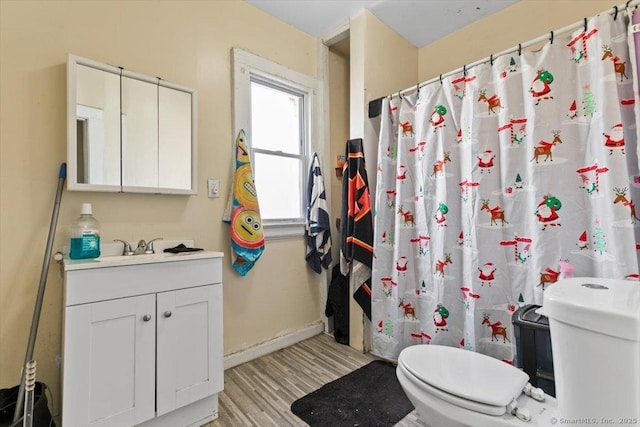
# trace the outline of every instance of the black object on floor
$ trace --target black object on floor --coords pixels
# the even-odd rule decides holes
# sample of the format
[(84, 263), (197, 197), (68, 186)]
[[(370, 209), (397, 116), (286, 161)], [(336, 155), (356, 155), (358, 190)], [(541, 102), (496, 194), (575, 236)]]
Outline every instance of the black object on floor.
[(329, 426), (334, 427), (349, 426), (372, 427), (390, 427), (394, 425), (414, 409), (401, 387), (397, 379), (394, 364), (382, 361), (373, 361), (361, 368), (325, 385), (319, 389), (295, 401), (291, 406), (292, 412), (312, 427), (322, 427)]
[(334, 336), (337, 342), (345, 345), (349, 345), (349, 305), (350, 295), (349, 276), (342, 275), (339, 262), (332, 268), (332, 276), (330, 284), (328, 288), (328, 296), (325, 311), (325, 315), (328, 317), (334, 316)]
[[(48, 402), (46, 395), (47, 386), (43, 383), (35, 381), (34, 409), (32, 417), (33, 423), (33, 427), (57, 427), (48, 408)], [(0, 389), (0, 427), (23, 427), (23, 417), (19, 417), (16, 421), (12, 421), (17, 401), (17, 397), (19, 392), (19, 386), (15, 386), (8, 389)]]

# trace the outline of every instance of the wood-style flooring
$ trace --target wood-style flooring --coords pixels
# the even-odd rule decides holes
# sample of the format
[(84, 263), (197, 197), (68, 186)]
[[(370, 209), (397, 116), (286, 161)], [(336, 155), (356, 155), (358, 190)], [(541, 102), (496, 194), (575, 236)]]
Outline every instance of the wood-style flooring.
[[(230, 369), (226, 370), (224, 390), (219, 396), (219, 418), (203, 427), (227, 427), (304, 426), (308, 425), (290, 411), (291, 404), (296, 400), (330, 382), (375, 360), (374, 356), (362, 353), (350, 347), (337, 343), (331, 335), (321, 334), (309, 339)], [(396, 425), (403, 427), (425, 427), (414, 410)]]

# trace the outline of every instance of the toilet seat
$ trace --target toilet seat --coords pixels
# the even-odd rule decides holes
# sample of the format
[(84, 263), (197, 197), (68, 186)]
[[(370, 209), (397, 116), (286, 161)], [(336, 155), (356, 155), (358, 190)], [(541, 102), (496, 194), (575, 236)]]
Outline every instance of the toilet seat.
[(473, 411), (496, 416), (502, 415), (507, 411), (507, 407), (519, 397), (529, 380), (528, 374), (504, 362), (482, 354), (452, 347), (433, 345), (416, 345), (404, 349), (398, 359), (398, 365), (413, 382), (420, 382), (419, 386), (435, 396), (457, 406)]

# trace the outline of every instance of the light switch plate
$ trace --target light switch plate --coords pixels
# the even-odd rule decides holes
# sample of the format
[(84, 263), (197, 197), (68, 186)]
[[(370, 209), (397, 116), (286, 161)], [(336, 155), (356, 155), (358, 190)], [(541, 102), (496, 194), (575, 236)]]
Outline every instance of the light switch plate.
[(220, 181), (216, 179), (208, 179), (207, 182), (208, 197), (211, 198), (219, 198), (220, 196)]

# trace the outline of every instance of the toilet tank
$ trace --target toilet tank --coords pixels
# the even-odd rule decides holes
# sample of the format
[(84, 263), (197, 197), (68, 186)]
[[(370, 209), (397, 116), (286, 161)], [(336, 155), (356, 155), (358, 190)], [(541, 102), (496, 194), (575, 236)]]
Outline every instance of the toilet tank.
[(572, 278), (559, 281), (544, 291), (542, 312), (549, 318), (560, 423), (586, 425), (592, 424), (621, 425), (640, 425), (640, 282), (595, 278)]

